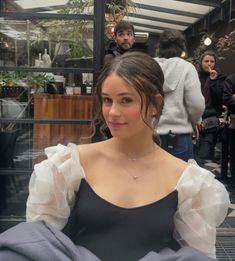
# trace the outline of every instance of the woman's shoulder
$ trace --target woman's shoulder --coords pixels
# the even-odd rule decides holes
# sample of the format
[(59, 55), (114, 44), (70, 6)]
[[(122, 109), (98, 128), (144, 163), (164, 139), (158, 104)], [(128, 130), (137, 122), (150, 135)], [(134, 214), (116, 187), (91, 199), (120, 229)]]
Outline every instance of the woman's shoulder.
[(165, 160), (168, 164), (165, 163), (166, 169), (164, 169), (164, 171), (168, 180), (170, 179), (176, 190), (180, 193), (185, 190), (192, 190), (192, 188), (199, 190), (203, 188), (205, 186), (213, 186), (218, 182), (215, 178), (214, 174), (198, 165), (195, 160), (192, 159), (187, 162), (186, 162), (171, 155), (166, 155)]
[(176, 187), (179, 180), (183, 174), (188, 165), (187, 164), (186, 162), (170, 154), (164, 150), (160, 150), (162, 151), (162, 154), (159, 154), (159, 160), (161, 163), (161, 172), (165, 173), (166, 182), (173, 188), (175, 188)]
[(190, 194), (192, 196), (197, 194), (201, 191), (209, 191), (216, 190), (214, 191), (224, 190), (224, 185), (216, 179), (214, 174), (208, 170), (197, 165), (196, 161), (192, 159), (187, 164), (187, 166), (181, 175), (177, 183), (177, 184), (176, 188), (179, 193), (179, 195), (188, 195)]
[(81, 177), (85, 176), (84, 175), (80, 162), (80, 158), (77, 149), (77, 145), (73, 143), (70, 143), (66, 145), (59, 144), (55, 146), (52, 146), (45, 148), (45, 154), (47, 158), (44, 160), (34, 165), (34, 171), (36, 175), (41, 177), (46, 176), (48, 172), (57, 173), (61, 173), (65, 175), (65, 176), (69, 176), (68, 172), (70, 173), (75, 172), (72, 170), (76, 170), (77, 174)]
[(77, 145), (77, 149), (79, 154), (81, 158), (89, 158), (98, 157), (105, 149), (107, 141), (101, 141), (92, 143), (85, 144), (81, 144)]
[(190, 159), (186, 164), (186, 166), (180, 177), (178, 181), (178, 185), (179, 185), (184, 181), (190, 179), (195, 181), (197, 180), (201, 180), (202, 178), (209, 177), (212, 179), (214, 179), (215, 176), (209, 171), (199, 166), (194, 159)]

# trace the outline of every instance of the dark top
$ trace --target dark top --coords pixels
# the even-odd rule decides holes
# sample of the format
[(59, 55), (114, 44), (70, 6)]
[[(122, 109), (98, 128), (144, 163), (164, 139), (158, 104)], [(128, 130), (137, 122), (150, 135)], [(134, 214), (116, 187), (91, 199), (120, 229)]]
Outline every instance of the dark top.
[(201, 89), (203, 94), (205, 98), (205, 108), (204, 112), (202, 116), (203, 119), (206, 118), (213, 116), (220, 117), (222, 113), (222, 105), (223, 85), (226, 76), (218, 72), (218, 76), (216, 80), (211, 80), (209, 76), (209, 73), (203, 71), (199, 71), (199, 77), (201, 84)]
[(173, 218), (177, 208), (178, 200), (178, 194), (176, 190), (172, 192), (165, 197), (153, 203), (144, 206), (132, 208), (126, 208), (118, 207), (98, 196), (84, 179), (82, 179), (75, 206), (72, 212), (70, 222), (70, 237), (75, 244), (80, 245), (88, 249), (103, 261), (135, 261), (141, 258), (151, 251), (158, 252), (164, 248), (168, 247), (174, 250), (178, 250), (180, 248), (178, 244), (172, 236), (174, 227)]
[(229, 113), (231, 114), (235, 114), (235, 98), (232, 96), (235, 95), (235, 73), (230, 75), (229, 75), (224, 83), (223, 101), (224, 103), (228, 108)]
[(126, 52), (131, 51), (131, 49), (126, 50), (122, 49), (119, 45), (116, 44), (116, 42), (112, 41), (109, 45), (105, 50), (104, 63), (105, 64), (111, 61), (111, 60), (117, 56), (124, 54)]

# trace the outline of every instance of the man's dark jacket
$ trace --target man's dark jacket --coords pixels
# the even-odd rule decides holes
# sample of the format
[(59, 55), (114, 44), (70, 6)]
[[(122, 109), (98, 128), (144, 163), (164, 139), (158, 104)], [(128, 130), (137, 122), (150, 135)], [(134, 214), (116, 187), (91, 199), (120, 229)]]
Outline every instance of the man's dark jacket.
[(224, 83), (223, 95), (223, 99), (224, 105), (226, 105), (230, 114), (235, 114), (235, 99), (233, 95), (235, 95), (235, 73), (230, 75), (229, 75)]
[(119, 47), (116, 43), (117, 42), (111, 42), (107, 48), (106, 50), (105, 48), (104, 64), (105, 64), (111, 60), (115, 57), (123, 54), (127, 51), (130, 51), (128, 50), (124, 50)]

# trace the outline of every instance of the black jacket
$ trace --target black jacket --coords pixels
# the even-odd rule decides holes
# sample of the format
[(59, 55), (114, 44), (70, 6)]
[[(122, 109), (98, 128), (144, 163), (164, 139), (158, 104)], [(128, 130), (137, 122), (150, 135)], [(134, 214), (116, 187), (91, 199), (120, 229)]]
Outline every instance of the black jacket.
[(111, 42), (107, 48), (106, 50), (105, 48), (104, 64), (105, 64), (114, 58), (115, 57), (123, 54), (128, 50), (124, 50), (119, 47), (116, 43), (117, 42)]
[[(217, 79), (213, 80), (210, 79), (208, 85), (209, 83), (209, 90), (210, 94), (208, 99), (205, 99), (206, 105), (202, 118), (205, 118), (213, 116), (220, 117), (222, 113), (222, 109), (223, 101), (222, 97), (223, 95), (223, 85), (226, 78), (226, 76), (221, 73), (218, 72), (218, 76)], [(204, 85), (209, 76), (209, 74), (205, 72), (201, 71), (200, 73), (199, 71), (199, 78), (201, 82), (201, 86), (202, 92), (205, 98), (205, 92)]]
[(235, 114), (235, 73), (234, 73), (230, 75), (226, 78), (226, 79), (224, 83), (223, 94), (223, 102), (228, 108), (229, 113), (231, 114)]

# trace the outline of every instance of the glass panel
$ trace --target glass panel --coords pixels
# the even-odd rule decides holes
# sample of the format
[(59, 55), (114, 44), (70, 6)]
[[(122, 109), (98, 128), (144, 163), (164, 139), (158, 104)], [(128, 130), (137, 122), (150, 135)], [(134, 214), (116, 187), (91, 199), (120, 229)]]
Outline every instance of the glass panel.
[(28, 187), (30, 174), (25, 175), (1, 175), (0, 178), (1, 183), (0, 184), (1, 191), (0, 192), (1, 197), (0, 200), (0, 233), (12, 226), (20, 222), (25, 221), (26, 202), (28, 195)]
[[(6, 18), (0, 16), (0, 67), (6, 67), (0, 73), (0, 120), (8, 122), (0, 122), (0, 227), (0, 232), (11, 226), (24, 220), (29, 178), (34, 164), (45, 158), (44, 148), (61, 143), (65, 145), (70, 142), (79, 143), (91, 143), (89, 136), (92, 130), (90, 123), (92, 112), (92, 96), (93, 76), (92, 72), (93, 64), (93, 17), (81, 19), (77, 14), (93, 15), (93, 0), (14, 0), (1, 0), (1, 11), (10, 15)], [(30, 123), (26, 121), (48, 119), (52, 121), (48, 124)], [(85, 125), (79, 122), (67, 123), (68, 120), (87, 121)], [(17, 71), (9, 67), (20, 67)], [(58, 124), (61, 119), (64, 124)], [(81, 140), (80, 137), (88, 137)], [(21, 119), (20, 123), (15, 121)]]
[(31, 20), (12, 20), (0, 19), (0, 38), (1, 42), (0, 51), (0, 66), (15, 66), (38, 67), (46, 68), (51, 67), (60, 67), (91, 68), (93, 64), (93, 21), (75, 20), (59, 20), (45, 19), (41, 20), (37, 19)]
[(93, 10), (94, 2), (93, 0), (83, 1), (85, 0), (47, 0), (14, 0), (16, 1), (8, 0), (2, 1), (5, 3), (3, 11), (6, 12), (12, 12), (10, 11), (19, 12), (27, 12), (42, 13), (63, 14), (93, 14)]
[[(45, 153), (44, 151), (45, 147), (56, 145), (59, 143), (66, 145), (70, 142), (77, 143), (87, 143), (91, 142), (89, 135), (91, 134), (91, 128), (89, 125), (71, 124), (16, 124), (14, 131), (10, 132), (0, 132), (0, 166), (1, 170), (0, 177), (0, 233), (13, 225), (25, 220), (25, 216), (26, 202), (28, 194), (28, 189), (29, 179), (32, 171), (29, 171), (34, 164), (46, 159)], [(45, 106), (47, 106), (49, 113), (45, 111), (40, 112), (42, 118), (54, 115), (62, 115), (61, 117), (80, 115), (79, 118), (87, 118), (91, 114), (90, 99), (84, 96), (81, 101), (76, 98), (75, 99), (78, 106), (75, 113), (75, 108), (69, 107), (66, 112), (61, 106), (61, 110), (50, 108), (50, 101), (46, 102)], [(9, 169), (15, 171), (22, 174), (12, 174), (10, 175), (5, 171)], [(66, 103), (68, 106), (71, 102), (70, 98)], [(42, 96), (39, 101), (44, 98)], [(57, 103), (56, 99), (54, 102)]]

